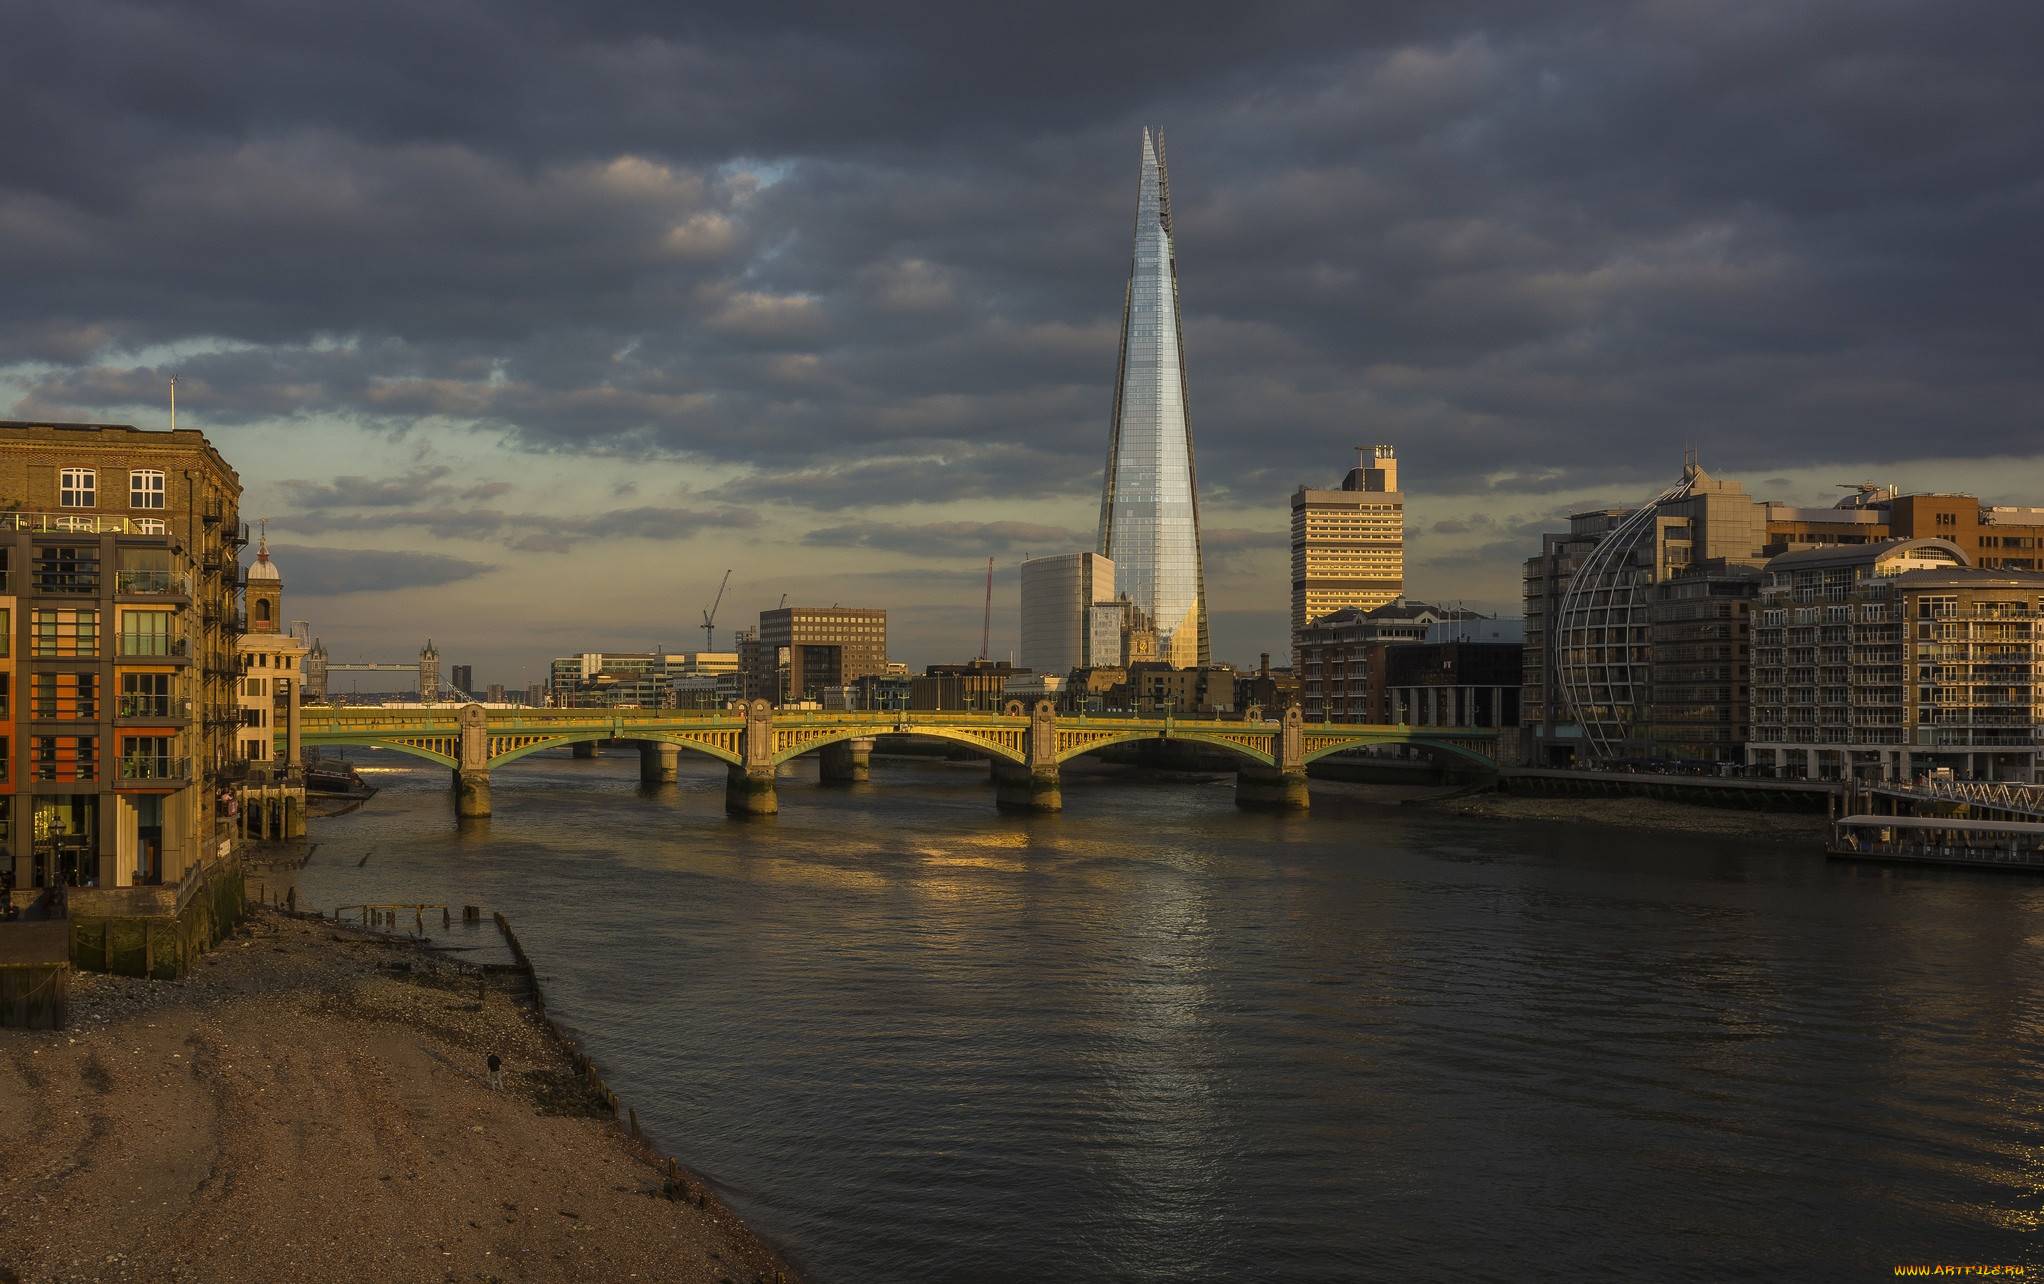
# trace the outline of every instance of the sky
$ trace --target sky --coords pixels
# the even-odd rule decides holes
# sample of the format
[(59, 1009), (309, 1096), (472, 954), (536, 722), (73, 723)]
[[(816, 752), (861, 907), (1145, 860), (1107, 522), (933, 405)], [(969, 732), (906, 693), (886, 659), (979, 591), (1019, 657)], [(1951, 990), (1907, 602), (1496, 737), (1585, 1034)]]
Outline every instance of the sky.
[(168, 425), (168, 377), (177, 373), (179, 426), (202, 429), (236, 466), (286, 581), (286, 615), (309, 620), (337, 659), (408, 659), (428, 637), (481, 683), (537, 680), (551, 656), (587, 650), (701, 649), (703, 613), (730, 567), (715, 642), (780, 603), (887, 607), (893, 656), (918, 666), (977, 654), (988, 557), (994, 560), (993, 655), (1014, 651), (1018, 562), (1094, 546), (1143, 125), (1167, 140), (1215, 656), (1240, 663), (1287, 652), (1289, 492), (1338, 482), (1360, 444), (1395, 444), (1408, 498), (1408, 594), (1517, 615), (1519, 563), (1573, 509), (1643, 500), (1677, 478), (1687, 448), (1759, 497), (1823, 504), (1860, 479), (2044, 504), (2044, 8), (2014, 2), (1818, 0), (1501, 3), (877, 5), (242, 0), (178, 5), (22, 0), (0, 20), (0, 417)]

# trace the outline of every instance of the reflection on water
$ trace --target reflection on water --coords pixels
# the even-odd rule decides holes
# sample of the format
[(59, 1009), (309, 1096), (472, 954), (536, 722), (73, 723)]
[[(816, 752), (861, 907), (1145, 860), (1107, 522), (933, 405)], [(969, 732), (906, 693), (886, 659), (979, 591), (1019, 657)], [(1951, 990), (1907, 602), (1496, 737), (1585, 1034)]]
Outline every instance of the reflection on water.
[(504, 910), (542, 970), (553, 1011), (576, 1028), (661, 1144), (701, 1168), (820, 1281), (1344, 1279), (1855, 1278), (1910, 1262), (2026, 1262), (2044, 1196), (2038, 1121), (2044, 884), (2013, 876), (1828, 864), (1808, 853), (1704, 839), (1501, 825), (1319, 796), (1310, 817), (1237, 813), (1225, 787), (1069, 778), (1062, 817), (998, 816), (982, 768), (877, 761), (872, 786), (822, 788), (797, 773), (782, 780), (779, 817), (736, 823), (722, 816), (722, 768), (685, 769), (681, 785), (644, 791), (631, 753), (592, 761), (539, 755), (495, 773), (492, 820), (458, 827), (441, 768), (394, 770), (361, 812), (314, 823), (318, 852), (300, 878), (301, 904), (442, 900)]

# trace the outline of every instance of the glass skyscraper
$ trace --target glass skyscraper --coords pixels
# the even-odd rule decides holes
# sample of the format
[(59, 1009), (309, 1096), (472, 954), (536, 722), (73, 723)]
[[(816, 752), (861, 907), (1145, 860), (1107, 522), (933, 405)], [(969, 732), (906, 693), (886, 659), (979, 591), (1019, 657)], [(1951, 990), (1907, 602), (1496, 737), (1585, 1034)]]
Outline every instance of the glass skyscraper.
[(1110, 451), (1106, 467), (1098, 550), (1115, 564), (1116, 587), (1156, 630), (1158, 656), (1180, 667), (1208, 664), (1210, 655), (1192, 442), (1186, 406), (1186, 383), (1163, 137), (1145, 128), (1131, 274), (1125, 296), (1124, 321)]

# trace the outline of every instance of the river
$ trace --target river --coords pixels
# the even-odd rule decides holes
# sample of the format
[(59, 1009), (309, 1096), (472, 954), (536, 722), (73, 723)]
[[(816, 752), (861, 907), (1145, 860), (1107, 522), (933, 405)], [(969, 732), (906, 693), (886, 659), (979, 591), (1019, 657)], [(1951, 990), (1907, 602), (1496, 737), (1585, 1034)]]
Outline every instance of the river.
[(1845, 864), (1790, 846), (1569, 825), (1512, 826), (1318, 790), (1309, 816), (1239, 812), (1227, 785), (1068, 775), (1062, 816), (999, 815), (982, 767), (876, 759), (870, 786), (819, 786), (812, 762), (781, 781), (778, 818), (727, 821), (721, 768), (684, 757), (680, 785), (644, 790), (633, 752), (590, 760), (539, 754), (495, 773), (492, 819), (457, 823), (442, 767), (365, 753), (381, 793), (359, 812), (312, 823), (317, 850), (298, 881), (301, 906), (419, 900), (503, 911), (534, 958), (549, 998), (662, 1148), (698, 1169), (818, 1284), (971, 1281), (1862, 1279), (1906, 1263), (2038, 1263), (2034, 1234), (2044, 1202), (2044, 1115), (2038, 1108), (2044, 1033), (2044, 884), (2022, 876)]

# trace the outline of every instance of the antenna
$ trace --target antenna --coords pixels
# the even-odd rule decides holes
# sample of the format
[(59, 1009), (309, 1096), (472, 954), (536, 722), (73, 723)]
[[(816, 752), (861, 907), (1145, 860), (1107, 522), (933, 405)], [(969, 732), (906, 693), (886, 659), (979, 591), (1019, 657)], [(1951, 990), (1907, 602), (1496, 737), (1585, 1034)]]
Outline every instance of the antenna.
[(994, 562), (994, 558), (990, 556), (988, 561), (985, 606), (983, 617), (983, 627), (982, 646), (979, 653), (979, 658), (984, 660), (989, 658), (990, 648), (990, 617)]
[(170, 427), (173, 433), (176, 429), (176, 389), (179, 379), (175, 373), (169, 377), (170, 393)]
[(727, 568), (713, 604), (703, 612), (703, 626), (706, 636), (705, 651), (714, 651), (713, 633), (714, 629), (714, 619), (732, 571)]

